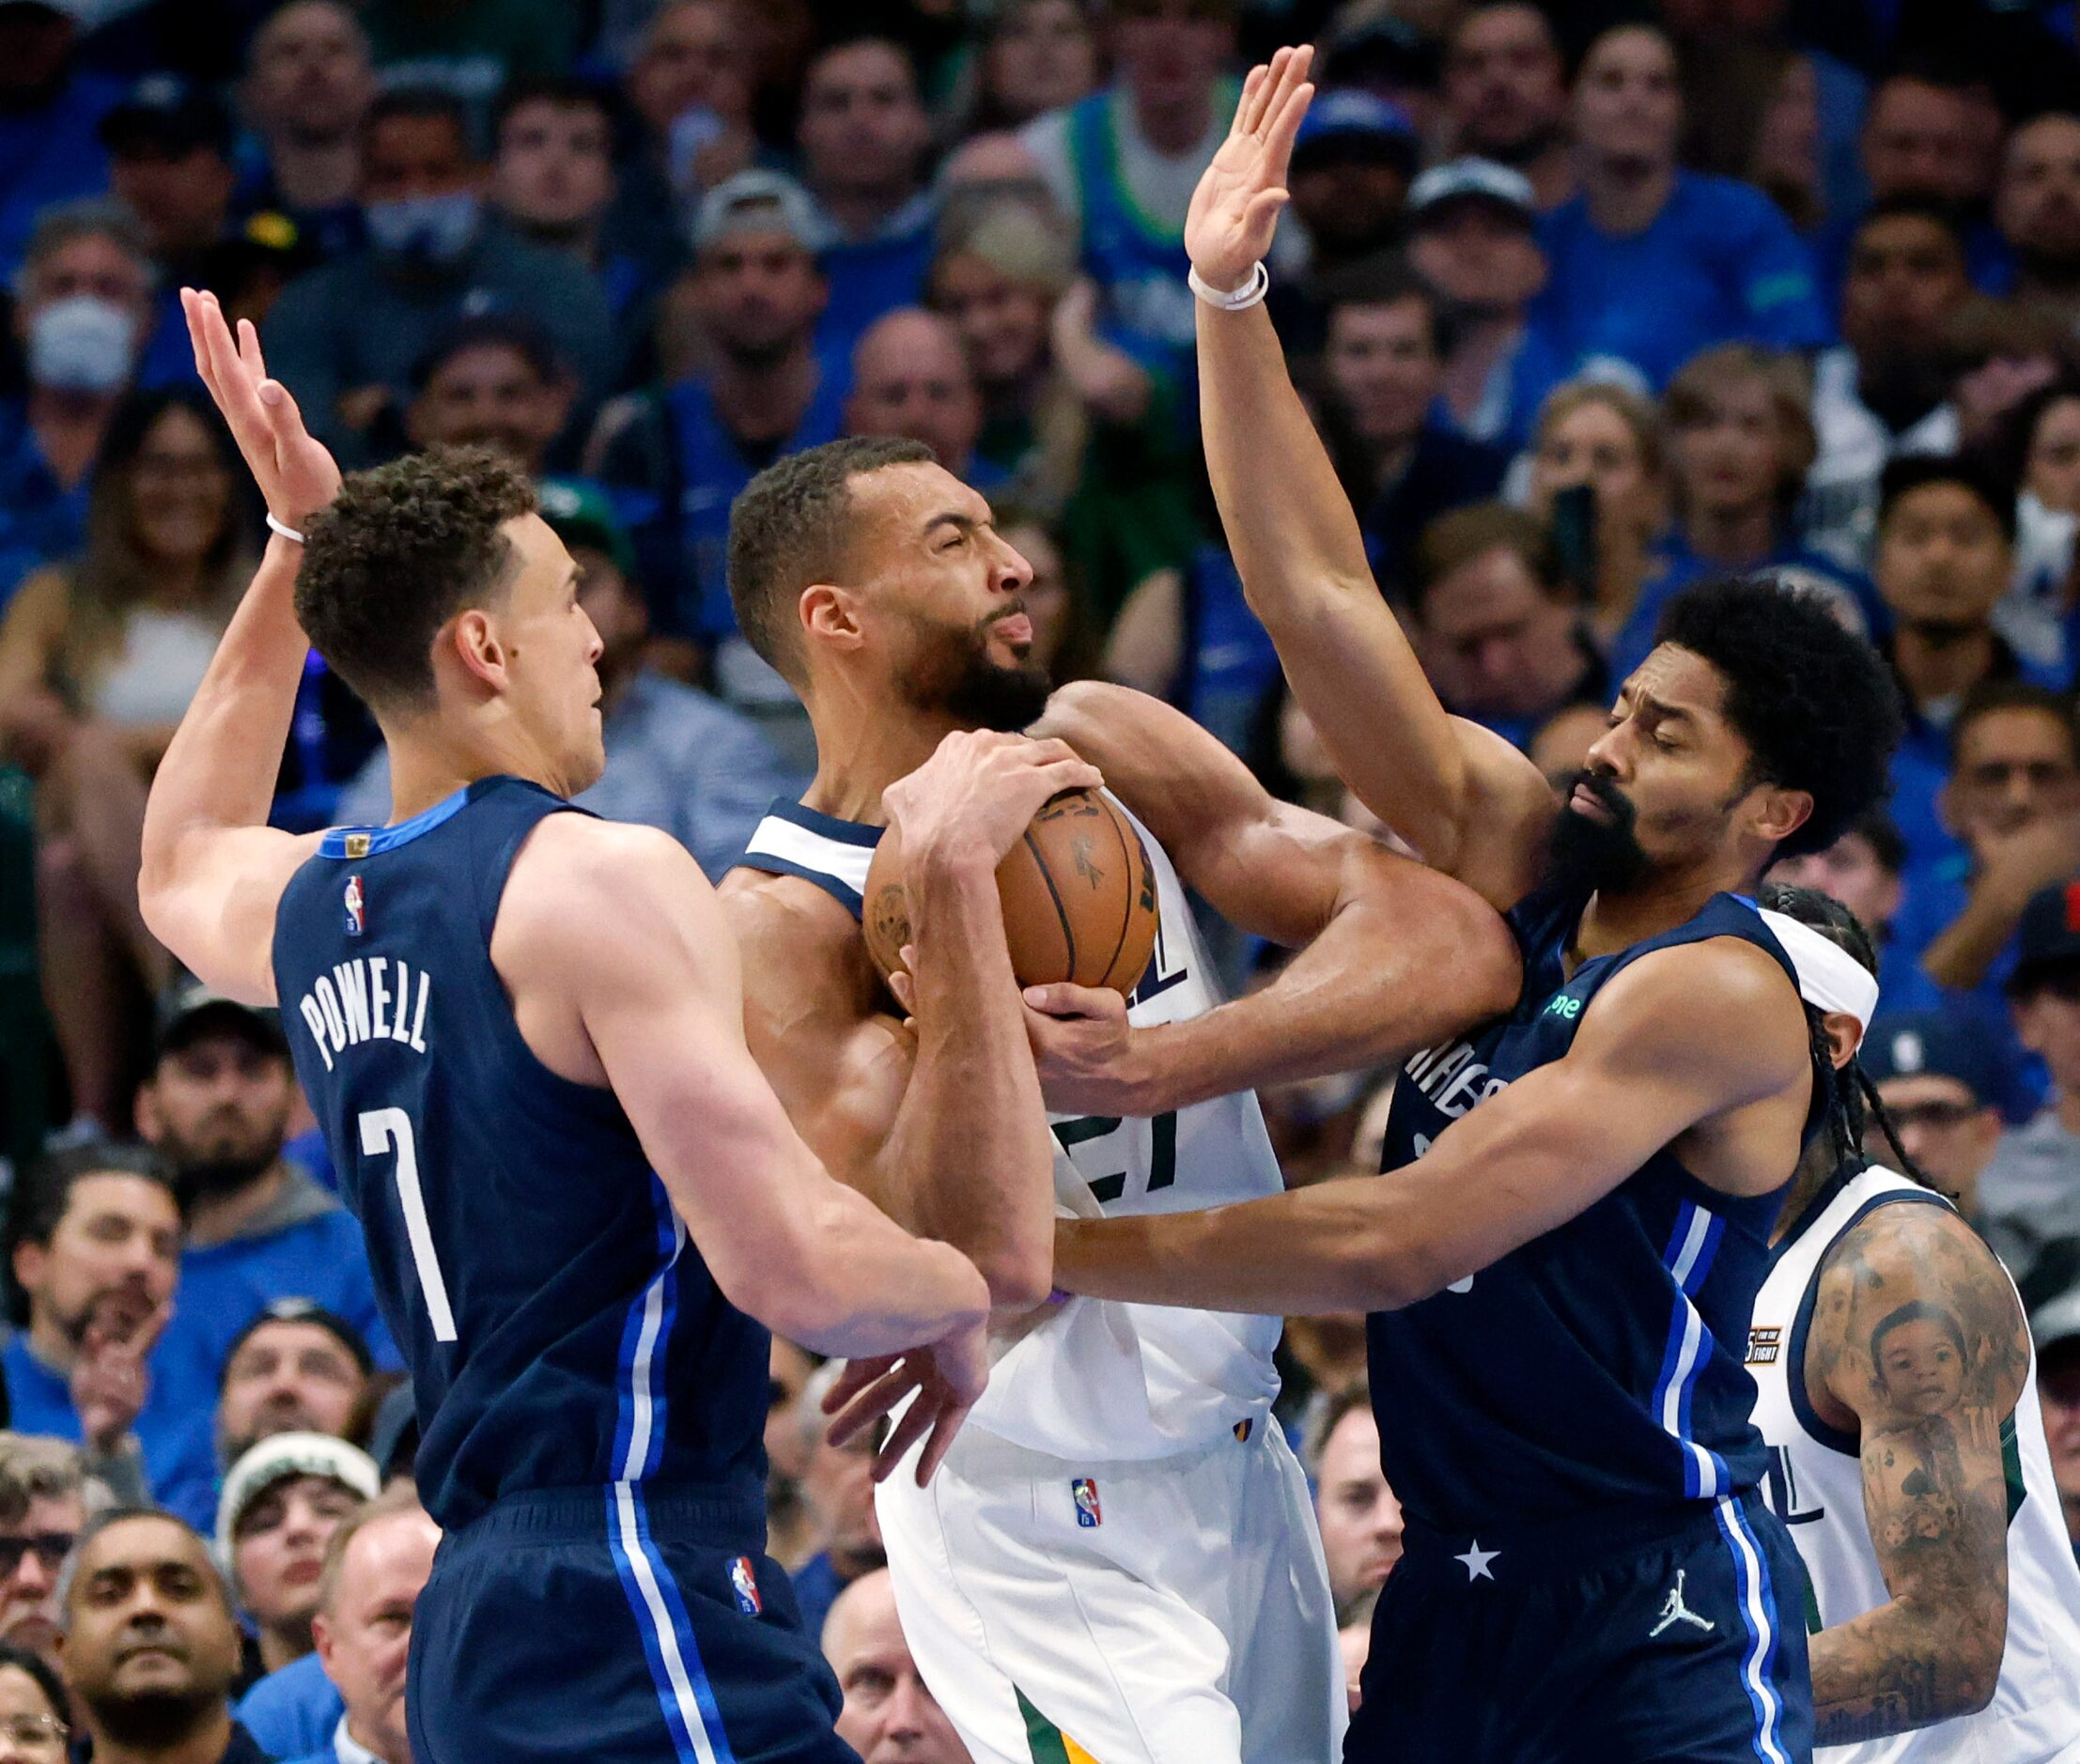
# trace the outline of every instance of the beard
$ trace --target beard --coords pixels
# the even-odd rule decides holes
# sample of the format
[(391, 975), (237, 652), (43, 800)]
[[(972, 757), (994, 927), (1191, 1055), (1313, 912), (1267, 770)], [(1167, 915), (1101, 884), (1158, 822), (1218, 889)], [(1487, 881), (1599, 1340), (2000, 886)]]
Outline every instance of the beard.
[(942, 632), (938, 642), (922, 645), (901, 688), (909, 705), (922, 713), (943, 716), (963, 726), (1015, 734), (1032, 725), (1044, 711), (1052, 688), (1047, 672), (1039, 662), (1024, 657), (1007, 667), (990, 658), (991, 627), (1001, 619), (1026, 610), (1017, 602), (966, 630)]
[(279, 1154), (280, 1147), (278, 1143), (259, 1152), (201, 1158), (192, 1162), (184, 1159), (178, 1164), (174, 1187), (184, 1211), (198, 1199), (216, 1198), (243, 1189), (272, 1168)]
[(197, 1683), (183, 1691), (156, 1690), (133, 1695), (106, 1693), (84, 1697), (97, 1724), (113, 1741), (128, 1749), (144, 1752), (167, 1750), (194, 1735), (223, 1703), (223, 1691), (212, 1693)]
[[(1603, 776), (1583, 769), (1562, 781), (1562, 807), (1550, 830), (1542, 875), (1544, 885), (1584, 896), (1598, 891), (1622, 893), (1638, 886), (1650, 873), (1653, 865), (1636, 837), (1637, 810), (1630, 800)], [(1576, 787), (1586, 788), (1609, 813), (1608, 822), (1596, 820), (1568, 806)]]

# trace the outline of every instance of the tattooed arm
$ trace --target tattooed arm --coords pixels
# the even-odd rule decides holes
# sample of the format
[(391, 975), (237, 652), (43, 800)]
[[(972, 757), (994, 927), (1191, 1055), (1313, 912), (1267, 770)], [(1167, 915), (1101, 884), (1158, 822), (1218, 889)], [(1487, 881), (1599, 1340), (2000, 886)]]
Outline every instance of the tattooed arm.
[(2001, 1435), (2022, 1392), (2027, 1359), (2026, 1327), (2009, 1280), (1986, 1245), (1949, 1210), (1918, 1203), (1883, 1206), (1855, 1227), (1825, 1261), (1806, 1354), (1807, 1391), (1821, 1417), (1860, 1438), (1866, 1520), (1891, 1600), (1813, 1637), (1810, 1649), (1817, 1744), (1840, 1744), (1897, 1734), (1975, 1712), (1990, 1701), (1998, 1677), (2007, 1632), (2007, 1495)]

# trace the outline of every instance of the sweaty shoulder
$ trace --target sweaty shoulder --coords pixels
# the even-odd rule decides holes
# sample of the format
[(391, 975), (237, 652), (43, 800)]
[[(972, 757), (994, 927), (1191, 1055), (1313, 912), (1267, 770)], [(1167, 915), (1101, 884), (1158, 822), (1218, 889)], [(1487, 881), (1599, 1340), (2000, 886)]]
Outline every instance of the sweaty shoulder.
[(499, 905), (491, 941), (492, 961), (511, 988), (520, 967), (532, 974), (598, 972), (601, 961), (638, 952), (686, 911), (713, 913), (712, 888), (689, 852), (673, 836), (648, 826), (604, 821), (584, 813), (548, 814), (529, 832), (511, 866)]

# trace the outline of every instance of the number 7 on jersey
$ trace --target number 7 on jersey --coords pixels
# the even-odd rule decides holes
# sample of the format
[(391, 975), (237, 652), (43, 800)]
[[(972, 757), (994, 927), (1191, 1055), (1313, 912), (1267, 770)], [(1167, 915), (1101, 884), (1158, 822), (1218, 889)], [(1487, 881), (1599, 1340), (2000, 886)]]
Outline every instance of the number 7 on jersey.
[(374, 1158), (396, 1147), (397, 1192), (414, 1261), (437, 1341), (452, 1342), (458, 1338), (448, 1296), (433, 1242), (421, 1186), (411, 1122), (402, 1108), (391, 1107), (362, 1112), (358, 1119), (362, 1153)]

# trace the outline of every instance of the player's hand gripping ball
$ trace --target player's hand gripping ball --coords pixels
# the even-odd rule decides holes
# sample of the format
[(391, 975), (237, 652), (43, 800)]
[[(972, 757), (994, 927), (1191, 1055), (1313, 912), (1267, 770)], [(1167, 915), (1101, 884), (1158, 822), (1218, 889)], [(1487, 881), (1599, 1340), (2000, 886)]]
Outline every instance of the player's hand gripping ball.
[[(1145, 850), (1131, 822), (1110, 800), (1095, 790), (1063, 792), (1045, 804), (996, 871), (1009, 952), (1020, 986), (1070, 983), (1128, 994), (1146, 971), (1158, 925), (1156, 882)], [(883, 834), (870, 868), (864, 892), (863, 926), (869, 952), (884, 977), (902, 968), (900, 951), (912, 940), (899, 841), (893, 828)]]

